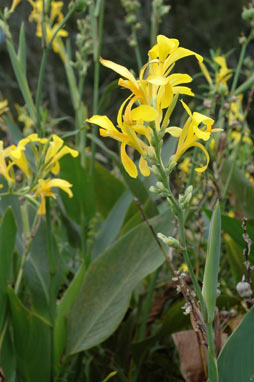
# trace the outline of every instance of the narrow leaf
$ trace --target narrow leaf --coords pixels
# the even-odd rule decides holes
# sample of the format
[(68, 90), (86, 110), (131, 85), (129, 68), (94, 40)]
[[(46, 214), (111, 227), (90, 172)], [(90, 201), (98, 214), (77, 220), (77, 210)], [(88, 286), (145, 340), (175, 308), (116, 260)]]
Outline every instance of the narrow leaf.
[(207, 253), (202, 292), (206, 305), (208, 313), (208, 321), (213, 322), (215, 310), (217, 293), (217, 287), (219, 268), (220, 255), (221, 235), (221, 219), (220, 206), (218, 201), (213, 213), (210, 225), (209, 232)]
[(26, 43), (25, 32), (24, 23), (22, 23), (21, 26), (19, 36), (19, 40), (18, 55), (19, 61), (22, 66), (23, 72), (26, 77)]

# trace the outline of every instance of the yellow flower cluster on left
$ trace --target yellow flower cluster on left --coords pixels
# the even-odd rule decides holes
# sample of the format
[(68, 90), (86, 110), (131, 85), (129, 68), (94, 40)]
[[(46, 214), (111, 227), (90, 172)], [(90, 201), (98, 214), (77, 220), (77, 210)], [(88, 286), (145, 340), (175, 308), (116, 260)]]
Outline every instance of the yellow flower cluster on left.
[(207, 159), (206, 164), (196, 170), (202, 172), (208, 167), (209, 155), (204, 147), (198, 140), (208, 140), (211, 133), (216, 130), (211, 128), (214, 121), (199, 113), (191, 113), (187, 105), (183, 103), (185, 109), (190, 116), (183, 129), (175, 126), (168, 126), (173, 108), (175, 98), (178, 94), (193, 96), (193, 93), (187, 84), (193, 80), (188, 74), (172, 72), (177, 61), (185, 57), (193, 56), (201, 63), (203, 59), (199, 54), (179, 46), (179, 41), (175, 39), (170, 39), (162, 35), (158, 35), (156, 44), (148, 51), (148, 61), (140, 70), (138, 79), (125, 67), (108, 60), (100, 59), (101, 64), (111, 69), (120, 75), (119, 86), (128, 89), (131, 93), (121, 106), (118, 113), (116, 127), (107, 116), (95, 115), (86, 121), (98, 125), (102, 136), (113, 138), (121, 143), (121, 159), (125, 169), (131, 177), (137, 177), (138, 172), (135, 164), (126, 151), (126, 146), (131, 146), (140, 154), (139, 167), (141, 173), (146, 177), (151, 173), (147, 161), (148, 152), (154, 150), (152, 142), (152, 125), (159, 132), (165, 132), (179, 139), (176, 153), (173, 160), (177, 162), (183, 153), (191, 147), (198, 147), (202, 149)]
[[(43, 5), (43, 0), (28, 0), (33, 9), (29, 17), (29, 22), (36, 22), (37, 26), (36, 35), (39, 37), (44, 37), (42, 29), (42, 22), (44, 23), (45, 29), (46, 39), (47, 39), (46, 43), (50, 43), (49, 42), (64, 18), (64, 16), (61, 10), (64, 4), (62, 1), (58, 1), (52, 0), (51, 4), (50, 12), (43, 21), (42, 19)], [(68, 37), (68, 32), (62, 28), (58, 31), (57, 35), (52, 44), (52, 48), (56, 54), (57, 52), (64, 61), (64, 57), (62, 53), (61, 44), (62, 43), (60, 37)]]
[[(72, 193), (70, 189), (72, 186), (68, 181), (58, 178), (51, 178), (49, 174), (57, 175), (60, 170), (60, 166), (59, 161), (64, 155), (69, 154), (74, 157), (78, 157), (78, 151), (74, 150), (67, 146), (61, 138), (56, 135), (46, 138), (41, 138), (36, 134), (32, 134), (19, 141), (18, 145), (11, 145), (5, 148), (0, 140), (0, 175), (4, 177), (12, 191), (15, 193), (15, 175), (14, 166), (18, 167), (24, 175), (24, 180), (25, 186), (19, 190), (19, 195), (24, 195), (36, 202), (39, 196), (39, 203), (38, 214), (42, 215), (45, 214), (45, 197), (50, 196), (55, 198), (56, 196), (51, 189), (56, 187), (61, 189), (67, 193), (72, 198)], [(32, 160), (28, 160), (29, 156)]]

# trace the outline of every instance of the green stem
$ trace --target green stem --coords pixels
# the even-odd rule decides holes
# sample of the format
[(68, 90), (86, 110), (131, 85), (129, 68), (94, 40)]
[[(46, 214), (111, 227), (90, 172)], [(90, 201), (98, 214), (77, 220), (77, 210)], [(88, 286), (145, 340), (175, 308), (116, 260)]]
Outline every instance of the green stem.
[(215, 350), (213, 334), (213, 327), (212, 323), (207, 323), (206, 326), (207, 335), (208, 343), (208, 382), (219, 382), (219, 379), (217, 362)]
[(53, 42), (59, 31), (73, 14), (75, 12), (76, 8), (74, 5), (68, 12), (54, 33), (48, 44), (44, 50), (40, 67), (38, 83), (36, 95), (36, 114), (38, 127), (39, 131), (42, 136), (45, 135), (45, 132), (41, 125), (40, 105), (41, 101), (42, 91), (46, 65), (48, 54)]
[(189, 274), (191, 278), (195, 292), (200, 304), (203, 320), (206, 326), (206, 329), (208, 341), (208, 348), (209, 358), (208, 373), (210, 382), (218, 382), (218, 377), (217, 362), (215, 354), (215, 348), (213, 336), (213, 332), (212, 323), (207, 322), (207, 311), (205, 302), (202, 293), (201, 289), (195, 276), (194, 272), (189, 256), (187, 248), (187, 244), (185, 235), (184, 222), (184, 212), (183, 210), (173, 195), (170, 188), (168, 177), (161, 159), (161, 143), (157, 132), (154, 124), (151, 125), (153, 131), (154, 145), (155, 152), (156, 156), (157, 164), (160, 174), (160, 179), (163, 183), (166, 190), (167, 190), (168, 198), (172, 204), (173, 210), (176, 216), (178, 221), (179, 231), (179, 236), (180, 242), (183, 248), (182, 250), (185, 262), (188, 268)]
[(238, 81), (240, 73), (245, 55), (247, 47), (249, 43), (252, 38), (252, 32), (251, 32), (246, 40), (242, 46), (238, 63), (233, 80), (232, 86), (231, 89), (231, 94), (233, 94), (236, 88)]
[(156, 38), (158, 29), (158, 15), (157, 8), (154, 1), (153, 2), (152, 8), (151, 23), (151, 31), (150, 40), (150, 44), (151, 48), (156, 42)]
[(138, 68), (140, 70), (142, 66), (142, 60), (139, 47), (136, 31), (134, 28), (132, 32), (133, 34), (133, 36), (135, 43), (134, 49), (136, 57)]
[[(98, 35), (97, 39), (97, 27), (96, 29), (97, 22), (97, 18), (98, 12), (94, 13), (94, 3), (91, 4), (90, 9), (92, 21), (93, 38), (94, 44), (94, 59), (95, 63), (94, 76), (93, 99), (93, 115), (98, 113), (99, 88), (100, 70), (100, 66), (99, 57), (101, 53), (102, 41), (103, 34), (104, 12), (104, 0), (101, 0), (98, 6), (100, 6), (99, 14)], [(91, 155), (90, 170), (90, 174), (93, 175), (95, 162), (96, 144), (93, 139), (91, 146)], [(98, 128), (96, 125), (93, 129), (93, 137), (97, 137), (98, 133)]]
[(53, 247), (53, 235), (51, 221), (50, 205), (50, 201), (49, 198), (46, 198), (46, 232), (47, 244), (47, 248), (50, 276), (50, 310), (51, 314), (52, 322), (54, 321), (55, 313), (56, 310), (55, 287), (56, 268), (55, 261)]

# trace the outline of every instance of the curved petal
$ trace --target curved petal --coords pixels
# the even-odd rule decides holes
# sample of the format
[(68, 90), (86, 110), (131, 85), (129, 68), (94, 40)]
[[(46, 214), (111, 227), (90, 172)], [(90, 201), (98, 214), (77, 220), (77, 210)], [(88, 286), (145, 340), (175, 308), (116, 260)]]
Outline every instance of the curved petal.
[(198, 62), (202, 62), (203, 61), (203, 57), (196, 53), (188, 49), (187, 49), (180, 47), (179, 46), (165, 61), (163, 67), (164, 72), (174, 63), (180, 59), (191, 55), (194, 55), (198, 61)]
[(184, 108), (190, 117), (192, 118), (192, 113), (190, 109), (186, 103), (182, 100), (180, 100)]
[(171, 84), (171, 86), (175, 86), (180, 84), (183, 83), (187, 83), (192, 82), (192, 77), (187, 74), (177, 73), (176, 73), (169, 75), (169, 77), (168, 78)]
[(55, 178), (48, 181), (47, 186), (48, 187), (52, 188), (55, 187), (62, 189), (63, 191), (67, 193), (70, 198), (73, 197), (73, 194), (71, 190), (70, 189), (72, 186), (72, 184), (67, 181), (63, 179), (57, 178)]
[(192, 145), (199, 148), (204, 152), (204, 153), (206, 157), (207, 162), (205, 163), (207, 164), (199, 168), (195, 168), (196, 171), (199, 172), (204, 172), (208, 166), (210, 160), (209, 155), (207, 151), (203, 145), (198, 142), (197, 142)]
[(157, 36), (157, 40), (159, 51), (159, 58), (161, 61), (165, 61), (165, 60), (169, 54), (171, 54), (179, 45), (179, 41), (176, 39), (170, 39), (163, 35), (159, 35)]
[(194, 96), (195, 95), (191, 90), (190, 88), (183, 86), (176, 86), (171, 89), (173, 89), (173, 93), (176, 94), (183, 94), (191, 96)]
[(125, 67), (121, 65), (115, 63), (109, 60), (105, 60), (101, 58), (99, 60), (101, 64), (111, 69), (120, 75), (134, 83), (136, 83), (136, 80), (132, 73)]
[(176, 138), (179, 138), (182, 132), (182, 129), (178, 127), (174, 126), (167, 128), (165, 131), (171, 135)]
[(111, 121), (107, 116), (95, 115), (88, 119), (86, 119), (86, 122), (92, 123), (97, 125), (106, 130), (113, 131), (117, 130)]
[(126, 142), (122, 142), (121, 147), (121, 159), (124, 167), (126, 171), (131, 177), (136, 178), (138, 174), (138, 172), (135, 164), (134, 163), (127, 154), (126, 151)]
[(150, 174), (150, 168), (148, 166), (147, 161), (142, 157), (144, 156), (141, 156), (139, 162), (139, 167), (140, 171), (143, 176), (149, 176)]

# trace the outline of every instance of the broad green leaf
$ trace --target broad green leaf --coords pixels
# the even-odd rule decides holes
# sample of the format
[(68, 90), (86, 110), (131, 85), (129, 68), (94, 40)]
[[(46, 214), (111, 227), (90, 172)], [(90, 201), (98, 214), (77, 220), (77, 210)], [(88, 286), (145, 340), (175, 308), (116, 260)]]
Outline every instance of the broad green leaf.
[(68, 288), (65, 292), (57, 308), (57, 314), (54, 327), (54, 365), (56, 369), (66, 344), (66, 316), (70, 309), (74, 301), (82, 283), (85, 275), (86, 267), (86, 263), (80, 265), (80, 267), (71, 283)]
[(66, 211), (70, 218), (74, 220), (76, 223), (81, 224), (82, 214), (84, 214), (84, 216), (87, 221), (94, 215), (95, 211), (94, 193), (93, 186), (93, 182), (90, 176), (86, 170), (81, 166), (79, 157), (75, 158), (69, 155), (62, 158), (61, 163), (61, 178), (62, 178), (70, 182), (73, 186), (72, 185), (73, 198), (69, 198), (67, 194), (61, 191), (61, 197), (63, 201)]
[[(230, 184), (229, 182), (229, 189), (231, 192), (231, 200), (234, 205), (235, 209), (243, 216), (247, 217), (249, 219), (254, 219), (254, 187), (251, 183), (235, 165), (233, 168)], [(233, 163), (229, 160), (225, 160), (219, 175), (223, 184), (225, 184), (230, 173)]]
[(10, 382), (15, 382), (17, 381), (16, 374), (16, 356), (13, 342), (12, 338), (12, 334), (10, 328), (8, 328), (5, 334), (1, 351), (0, 358), (0, 364), (2, 368), (7, 381)]
[(7, 293), (8, 285), (12, 283), (13, 279), (12, 271), (13, 265), (13, 252), (15, 247), (16, 233), (17, 230), (14, 216), (10, 207), (6, 211), (1, 223), (0, 230), (0, 308), (0, 332), (6, 315), (8, 297)]
[(94, 190), (96, 207), (96, 211), (99, 211), (103, 217), (106, 217), (113, 207), (116, 201), (122, 194), (126, 188), (120, 180), (112, 174), (100, 164), (97, 162), (95, 162), (94, 185)]
[(48, 247), (46, 237), (46, 225), (44, 220), (42, 220), (38, 231), (33, 240), (29, 259), (25, 266), (25, 270), (24, 274), (25, 284), (29, 289), (31, 296), (31, 302), (34, 309), (42, 316), (49, 320), (53, 313), (53, 297), (56, 297), (59, 285), (63, 282), (63, 266), (62, 259), (59, 255), (54, 236), (52, 238), (53, 252), (55, 259), (56, 269), (56, 273), (50, 281), (50, 271), (48, 261)]
[[(146, 223), (142, 223), (129, 232), (120, 239), (105, 252), (96, 258), (96, 260), (89, 267), (79, 293), (71, 310), (67, 320), (67, 354), (73, 354), (83, 350), (88, 349), (100, 343), (113, 333), (121, 321), (127, 309), (132, 291), (139, 281), (141, 280), (163, 263), (164, 258), (160, 251), (159, 247)], [(157, 216), (150, 221), (154, 228), (155, 232), (162, 232), (168, 235), (173, 233), (172, 216), (168, 213), (166, 214)]]
[(205, 301), (208, 314), (208, 322), (213, 322), (214, 318), (216, 302), (217, 292), (218, 275), (219, 271), (219, 266), (221, 247), (221, 215), (219, 201), (217, 201), (212, 217), (210, 224), (207, 251), (206, 262), (205, 266), (203, 284), (202, 293)]
[(16, 295), (13, 289), (9, 286), (8, 291), (10, 306), (10, 310), (11, 320), (13, 328), (15, 351), (17, 359), (17, 368), (18, 380), (29, 382), (51, 382), (51, 331), (52, 329), (47, 322), (43, 320), (37, 315), (27, 309)]
[(221, 352), (218, 359), (219, 381), (222, 382), (237, 382), (254, 381), (254, 364), (253, 360), (254, 348), (254, 310), (253, 306), (245, 316), (240, 324), (228, 339)]
[(116, 202), (114, 206), (108, 216), (104, 222), (100, 231), (96, 239), (95, 245), (94, 245), (92, 258), (95, 259), (98, 255), (106, 250), (109, 246), (116, 238), (120, 231), (127, 211), (132, 199), (132, 195), (129, 190), (126, 190)]
[[(126, 221), (121, 231), (121, 235), (129, 231), (136, 226), (144, 221), (144, 219), (136, 203), (137, 202), (133, 202), (130, 207), (125, 220)], [(157, 209), (152, 199), (148, 198), (142, 207), (142, 210), (146, 218), (151, 218), (157, 215), (158, 214)], [(168, 207), (167, 210), (168, 212)]]
[[(121, 162), (119, 157), (112, 151), (107, 148), (102, 141), (88, 133), (88, 137), (94, 141), (95, 141), (98, 146), (102, 148), (102, 149), (113, 161), (120, 171), (123, 178), (126, 184), (134, 196), (138, 199), (141, 204), (144, 204), (149, 197), (150, 199), (150, 196), (143, 182), (138, 178), (133, 178), (128, 175), (123, 166)], [(156, 206), (154, 203), (154, 208), (157, 213), (158, 213)], [(106, 196), (102, 195), (104, 199), (101, 200), (106, 200)], [(96, 186), (95, 189), (97, 188)]]

